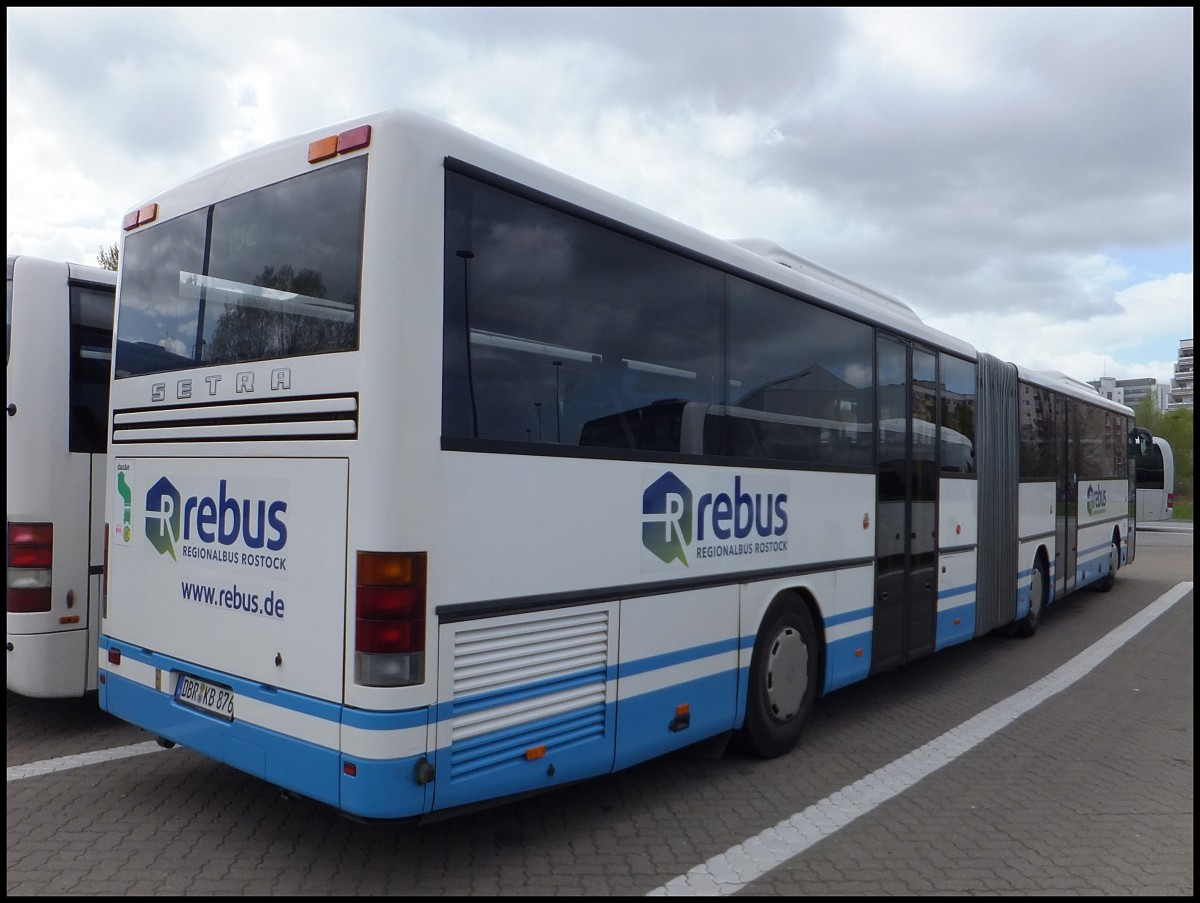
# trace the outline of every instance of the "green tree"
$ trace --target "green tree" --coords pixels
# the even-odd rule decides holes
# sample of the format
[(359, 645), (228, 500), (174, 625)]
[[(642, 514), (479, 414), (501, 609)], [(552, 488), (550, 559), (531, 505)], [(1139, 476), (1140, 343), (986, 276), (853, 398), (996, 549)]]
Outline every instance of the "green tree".
[[(342, 323), (291, 310), (280, 302), (265, 302), (228, 304), (217, 321), (212, 340), (208, 343), (202, 358), (205, 363), (214, 364), (347, 349), (353, 347), (355, 335), (354, 323)], [(306, 269), (296, 273), (288, 263), (278, 268), (266, 266), (252, 284), (295, 294), (310, 299), (323, 299), (327, 292), (319, 273)], [(303, 310), (304, 304), (296, 303), (296, 310)]]
[(107, 248), (100, 246), (97, 258), (99, 265), (106, 269), (114, 271), (118, 270), (119, 254), (119, 248), (117, 243), (114, 243)]

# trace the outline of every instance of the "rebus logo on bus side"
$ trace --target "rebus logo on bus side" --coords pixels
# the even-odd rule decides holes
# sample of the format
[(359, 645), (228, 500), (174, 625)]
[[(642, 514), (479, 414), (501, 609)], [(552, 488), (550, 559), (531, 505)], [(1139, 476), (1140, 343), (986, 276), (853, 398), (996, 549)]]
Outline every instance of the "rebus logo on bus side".
[[(187, 400), (197, 396), (204, 390), (197, 391), (199, 382), (207, 385), (207, 397), (216, 397), (221, 387), (223, 376), (219, 374), (210, 374), (199, 379), (187, 377), (176, 380), (172, 400)], [(285, 391), (291, 389), (291, 368), (280, 367), (271, 369), (267, 378), (268, 391)], [(240, 371), (235, 373), (232, 382), (234, 394), (256, 394), (255, 379), (256, 375), (254, 371)], [(168, 382), (156, 382), (151, 385), (151, 403), (168, 401)]]
[(717, 558), (785, 552), (787, 548), (786, 534), (788, 526), (787, 492), (766, 493), (743, 491), (743, 476), (735, 475), (731, 492), (711, 492), (703, 494), (693, 503), (693, 491), (675, 473), (667, 471), (643, 491), (643, 546), (665, 563), (677, 560), (690, 567), (686, 553), (695, 538), (697, 558)]

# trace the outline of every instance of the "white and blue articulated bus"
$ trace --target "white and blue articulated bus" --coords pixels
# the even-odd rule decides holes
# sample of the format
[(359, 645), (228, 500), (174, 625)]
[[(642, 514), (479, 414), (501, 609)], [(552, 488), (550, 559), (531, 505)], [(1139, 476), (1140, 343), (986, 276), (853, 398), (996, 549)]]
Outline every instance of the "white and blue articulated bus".
[(8, 691), (28, 697), (77, 698), (97, 689), (97, 659), (102, 572), (111, 353), (116, 274), (112, 270), (25, 255), (7, 256), (6, 390), (7, 394), (6, 475), (7, 520), (6, 661)]
[(1140, 430), (1143, 441), (1134, 448), (1133, 463), (1135, 468), (1136, 522), (1141, 523), (1173, 519), (1174, 493), (1174, 457), (1172, 447), (1164, 438), (1151, 435), (1147, 430)]
[(124, 220), (114, 359), (108, 487), (108, 586), (101, 641), (103, 710), (266, 781), (367, 820), (439, 816), (616, 771), (700, 741), (729, 739), (751, 754), (771, 758), (793, 751), (818, 696), (995, 629), (1033, 635), (1045, 605), (1082, 586), (1107, 587), (1134, 555), (1127, 439), (1133, 413), (1062, 375), (1022, 370), (924, 325), (908, 306), (762, 240), (721, 241), (414, 112), (390, 111), (280, 142), (216, 167), (138, 205)]

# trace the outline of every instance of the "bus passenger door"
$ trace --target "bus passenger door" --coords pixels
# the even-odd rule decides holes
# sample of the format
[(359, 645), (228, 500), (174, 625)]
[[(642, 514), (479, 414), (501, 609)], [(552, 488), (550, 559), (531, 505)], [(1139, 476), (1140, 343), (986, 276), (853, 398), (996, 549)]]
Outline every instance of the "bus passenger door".
[(1078, 511), (1077, 506), (1077, 463), (1072, 452), (1073, 440), (1067, 402), (1064, 398), (1055, 398), (1054, 417), (1055, 421), (1056, 467), (1056, 518), (1054, 589), (1053, 598), (1059, 598), (1074, 589), (1076, 576)]
[(930, 352), (881, 335), (878, 342), (878, 502), (876, 514), (876, 581), (871, 673), (887, 670), (934, 651), (936, 632), (936, 539), (938, 502), (937, 437), (937, 383), (936, 356)]

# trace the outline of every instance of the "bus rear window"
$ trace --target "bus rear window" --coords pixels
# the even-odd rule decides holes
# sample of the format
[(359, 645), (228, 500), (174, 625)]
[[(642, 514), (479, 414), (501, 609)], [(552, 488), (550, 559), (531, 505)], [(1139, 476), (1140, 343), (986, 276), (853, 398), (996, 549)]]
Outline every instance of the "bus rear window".
[(192, 212), (128, 236), (122, 254), (122, 281), (118, 315), (115, 370), (117, 378), (193, 367), (354, 350), (358, 340), (358, 319), (367, 156), (358, 156)]

